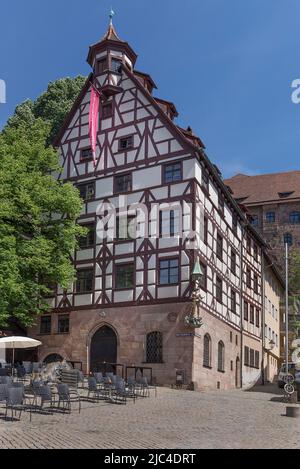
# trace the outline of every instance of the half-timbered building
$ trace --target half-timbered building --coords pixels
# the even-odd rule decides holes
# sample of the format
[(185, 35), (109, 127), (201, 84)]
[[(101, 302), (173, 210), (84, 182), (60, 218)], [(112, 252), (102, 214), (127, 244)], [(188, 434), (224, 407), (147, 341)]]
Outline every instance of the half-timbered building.
[[(249, 224), (245, 213), (224, 184), (218, 169), (207, 157), (203, 142), (189, 129), (182, 129), (175, 122), (178, 113), (173, 103), (154, 96), (155, 83), (149, 74), (135, 70), (137, 56), (129, 44), (118, 37), (111, 23), (104, 38), (90, 47), (88, 58), (92, 71), (66, 120), (55, 142), (60, 154), (62, 170), (58, 177), (76, 185), (84, 202), (79, 223), (87, 227), (88, 233), (80, 242), (74, 258), (78, 279), (67, 291), (57, 287), (51, 300), (52, 312), (43, 316), (30, 333), (41, 338), (40, 360), (59, 355), (73, 361), (82, 361), (85, 372), (93, 371), (104, 362), (150, 367), (158, 384), (175, 384), (177, 370), (183, 374), (185, 382), (201, 389), (233, 388), (260, 378), (250, 370), (259, 369), (262, 358), (261, 321), (262, 250), (265, 244)], [(101, 94), (95, 168), (89, 138), (89, 111), (91, 86), (95, 86)], [(196, 288), (191, 273), (199, 259), (202, 275), (199, 281), (201, 328), (193, 328), (186, 319), (192, 314), (192, 295)], [(249, 352), (249, 366), (244, 356)], [(246, 380), (242, 378), (243, 373), (248, 373)]]

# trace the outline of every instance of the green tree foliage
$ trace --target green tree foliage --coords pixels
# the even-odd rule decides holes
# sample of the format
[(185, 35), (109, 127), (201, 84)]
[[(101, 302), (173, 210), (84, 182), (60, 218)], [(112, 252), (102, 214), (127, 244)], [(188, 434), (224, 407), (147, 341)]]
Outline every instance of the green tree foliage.
[(7, 121), (7, 127), (17, 127), (20, 125), (31, 125), (36, 118), (41, 118), (50, 125), (49, 135), (47, 139), (47, 143), (50, 144), (58, 133), (65, 118), (74, 103), (82, 88), (86, 80), (86, 78), (82, 76), (78, 76), (74, 78), (63, 78), (50, 83), (46, 91), (39, 97), (35, 101), (27, 100), (17, 107), (13, 116)]
[(86, 232), (75, 223), (81, 212), (82, 203), (77, 190), (69, 183), (64, 184), (56, 179), (54, 174), (59, 172), (58, 154), (49, 144), (76, 98), (85, 80), (82, 76), (73, 80), (68, 78), (50, 84), (47, 91), (34, 102), (28, 100), (19, 106), (0, 135), (0, 327), (6, 326), (8, 319), (12, 317), (26, 327), (35, 322), (36, 316), (47, 310), (49, 306), (45, 298), (50, 292), (49, 285), (57, 283), (66, 289), (74, 279), (74, 269), (69, 256), (75, 249), (78, 237)]

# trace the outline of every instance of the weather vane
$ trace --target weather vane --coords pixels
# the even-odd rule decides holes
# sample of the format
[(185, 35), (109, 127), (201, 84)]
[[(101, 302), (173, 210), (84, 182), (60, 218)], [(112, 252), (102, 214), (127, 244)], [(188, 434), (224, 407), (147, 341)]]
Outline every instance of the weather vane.
[(110, 25), (114, 24), (113, 23), (113, 18), (115, 15), (115, 13), (112, 7), (111, 8), (109, 15), (110, 21)]

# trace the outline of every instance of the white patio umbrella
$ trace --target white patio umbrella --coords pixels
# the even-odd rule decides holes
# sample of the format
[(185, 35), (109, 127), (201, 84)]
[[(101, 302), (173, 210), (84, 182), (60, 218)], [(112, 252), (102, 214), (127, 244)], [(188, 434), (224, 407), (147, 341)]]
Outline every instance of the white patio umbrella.
[(11, 348), (13, 349), (13, 365), (14, 363), (14, 357), (15, 349), (21, 349), (34, 348), (39, 346), (42, 344), (40, 341), (26, 337), (10, 336), (12, 337), (4, 337), (0, 339), (0, 347)]

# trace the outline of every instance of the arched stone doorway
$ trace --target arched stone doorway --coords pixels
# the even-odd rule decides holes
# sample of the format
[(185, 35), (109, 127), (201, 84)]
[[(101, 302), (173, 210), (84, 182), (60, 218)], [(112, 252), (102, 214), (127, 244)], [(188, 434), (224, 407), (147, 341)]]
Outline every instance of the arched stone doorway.
[(61, 362), (63, 361), (63, 357), (61, 355), (57, 354), (54, 353), (49, 355), (44, 359), (44, 363), (48, 364), (57, 362)]
[(109, 363), (113, 364), (117, 363), (117, 336), (114, 330), (110, 327), (105, 325), (96, 331), (91, 340), (90, 349), (90, 371), (94, 372), (97, 371), (116, 371), (113, 369), (102, 364), (104, 363)]
[(238, 356), (236, 359), (235, 382), (236, 389), (241, 387), (241, 377), (240, 360)]

